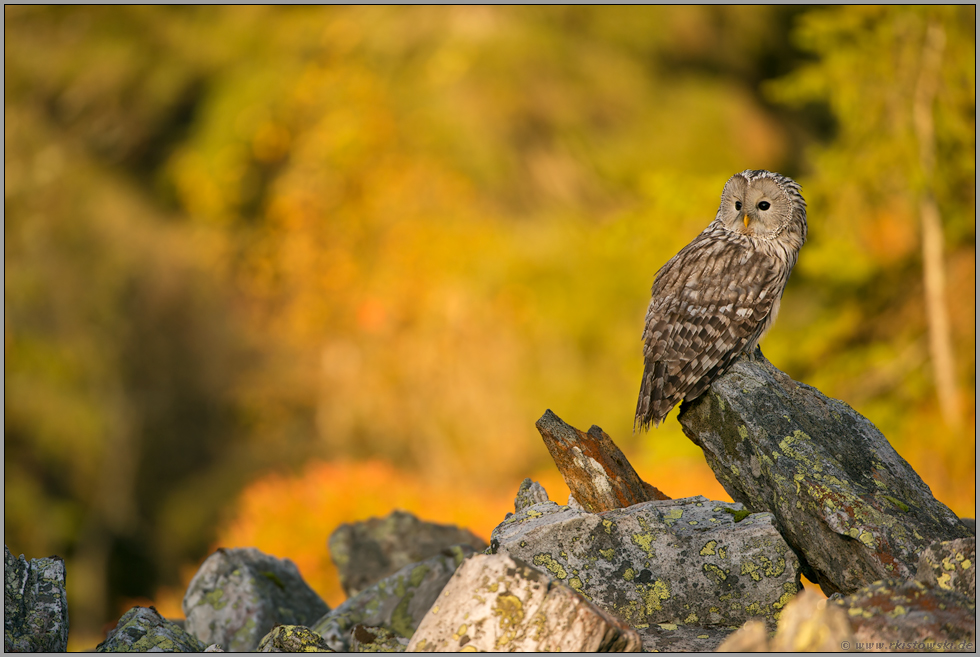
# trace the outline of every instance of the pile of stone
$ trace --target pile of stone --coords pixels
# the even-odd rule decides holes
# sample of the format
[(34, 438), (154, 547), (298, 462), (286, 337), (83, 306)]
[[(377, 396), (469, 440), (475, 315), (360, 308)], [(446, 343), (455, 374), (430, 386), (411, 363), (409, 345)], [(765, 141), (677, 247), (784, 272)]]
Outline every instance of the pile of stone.
[[(869, 422), (845, 405), (784, 376), (757, 353), (755, 361), (741, 360), (703, 396), (682, 408), (680, 419), (686, 434), (699, 446), (735, 503), (696, 497), (672, 500), (639, 477), (609, 437), (596, 426), (583, 433), (547, 411), (536, 425), (573, 494), (565, 505), (555, 503), (540, 485), (527, 479), (518, 489), (514, 511), (494, 529), (489, 546), (466, 529), (424, 522), (405, 512), (337, 528), (328, 544), (348, 600), (331, 610), (303, 580), (293, 563), (250, 549), (220, 549), (205, 561), (185, 592), (183, 622), (165, 619), (152, 608), (137, 607), (125, 614), (97, 651), (261, 651), (720, 651), (975, 650), (975, 537), (973, 531), (933, 497), (927, 486)], [(64, 651), (68, 632), (63, 563), (58, 559), (16, 559), (5, 551), (5, 650)], [(801, 574), (818, 583), (829, 598), (801, 589)]]

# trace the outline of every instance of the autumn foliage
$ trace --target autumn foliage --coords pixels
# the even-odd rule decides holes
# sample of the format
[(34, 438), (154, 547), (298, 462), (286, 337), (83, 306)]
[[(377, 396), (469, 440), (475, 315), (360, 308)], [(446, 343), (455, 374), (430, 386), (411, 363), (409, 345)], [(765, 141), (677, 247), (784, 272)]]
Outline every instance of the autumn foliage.
[[(970, 7), (9, 7), (5, 8), (5, 538), (14, 553), (66, 557), (73, 629), (92, 637), (134, 599), (177, 599), (190, 571), (217, 545), (251, 545), (293, 561), (332, 605), (339, 599), (324, 543), (336, 525), (402, 508), (431, 521), (464, 524), (483, 536), (503, 517), (523, 476), (539, 478), (557, 502), (566, 497), (533, 424), (548, 407), (574, 426), (600, 425), (626, 453), (641, 477), (671, 496), (727, 497), (672, 417), (654, 432), (633, 435), (632, 421), (641, 370), (640, 333), (654, 273), (713, 218), (725, 179), (746, 168), (776, 169), (802, 183), (811, 231), (785, 295), (778, 321), (761, 346), (773, 365), (869, 416), (944, 502), (964, 517), (975, 515), (975, 8)], [(940, 217), (943, 325), (934, 314), (934, 257), (923, 252), (921, 207), (931, 197)], [(923, 121), (931, 121), (933, 165), (923, 165)], [(937, 368), (940, 342), (953, 354), (952, 365)]]

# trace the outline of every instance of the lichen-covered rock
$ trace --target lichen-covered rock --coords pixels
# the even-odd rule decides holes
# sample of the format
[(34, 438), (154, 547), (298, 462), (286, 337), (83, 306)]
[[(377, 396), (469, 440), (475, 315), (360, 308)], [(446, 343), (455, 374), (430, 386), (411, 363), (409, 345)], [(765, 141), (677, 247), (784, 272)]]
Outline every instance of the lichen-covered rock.
[(951, 541), (939, 542), (926, 549), (920, 557), (918, 569), (915, 579), (929, 586), (936, 586), (943, 589), (956, 591), (976, 601), (976, 538), (972, 537)]
[(189, 585), (183, 601), (183, 609), (186, 616), (186, 629), (206, 644), (216, 643), (229, 651), (252, 651), (274, 625), (309, 625), (329, 611), (329, 607), (305, 582), (293, 562), (267, 555), (254, 548), (237, 549), (219, 549), (204, 562)]
[(777, 630), (770, 640), (763, 624), (757, 621), (749, 621), (717, 648), (717, 652), (845, 652), (854, 646), (855, 639), (846, 614), (838, 605), (830, 604), (826, 598), (810, 591), (802, 591), (786, 607), (779, 620)]
[(642, 643), (636, 631), (588, 601), (583, 596), (526, 563), (505, 554), (473, 556), (461, 566), (425, 617), (408, 646), (410, 652), (439, 651), (567, 651), (584, 652), (607, 651), (639, 651)]
[(782, 608), (801, 588), (796, 556), (776, 530), (771, 514), (749, 514), (738, 504), (710, 501), (701, 496), (683, 499), (645, 502), (630, 507), (594, 514), (548, 503), (531, 506), (498, 525), (492, 533), (491, 550), (505, 551), (545, 571), (635, 627), (660, 623), (695, 626), (718, 625), (736, 627), (751, 617), (765, 618), (773, 627)]
[(152, 607), (133, 607), (121, 617), (115, 628), (108, 633), (106, 640), (97, 646), (96, 652), (204, 652), (206, 644), (182, 629), (178, 624), (164, 618)]
[[(737, 626), (727, 626), (717, 625), (713, 626), (691, 625), (686, 625), (682, 623), (651, 624), (636, 628), (642, 640), (644, 652), (712, 652), (730, 635), (737, 630)], [(756, 621), (762, 629), (763, 635), (767, 637), (765, 623)]]
[(486, 549), (487, 543), (467, 529), (451, 525), (444, 525), (423, 521), (408, 512), (397, 510), (383, 518), (373, 518), (366, 521), (340, 525), (330, 536), (328, 545), (331, 557), (337, 568), (342, 586), (349, 597), (353, 597), (366, 588), (407, 565), (419, 562), (439, 554), (443, 550), (454, 545), (470, 545), (476, 552)]
[(373, 627), (359, 624), (354, 626), (351, 631), (350, 646), (350, 652), (404, 652), (409, 642), (408, 638), (398, 636), (383, 627)]
[(872, 423), (842, 402), (827, 398), (814, 388), (796, 382), (772, 366), (757, 349), (754, 361), (742, 357), (699, 398), (682, 406), (679, 419), (686, 435), (703, 449), (707, 462), (732, 498), (752, 510), (772, 513), (783, 536), (801, 558), (804, 575), (820, 584), (825, 593), (850, 593), (869, 583), (887, 577), (911, 578), (915, 573), (921, 551), (935, 541), (969, 537), (971, 533), (948, 508), (933, 497), (928, 487)]
[(548, 502), (549, 498), (546, 491), (540, 483), (533, 481), (529, 478), (525, 478), (520, 485), (515, 501), (515, 512), (519, 513), (524, 509), (530, 506), (541, 503)]
[(415, 564), (410, 564), (346, 601), (314, 624), (311, 628), (325, 638), (331, 649), (341, 652), (350, 650), (350, 631), (357, 624), (386, 628), (398, 636), (410, 638), (424, 616), (461, 563), (474, 552), (468, 544), (447, 548), (440, 554)]
[(829, 602), (843, 608), (847, 614), (854, 632), (856, 647), (862, 650), (905, 651), (976, 651), (976, 608), (974, 602), (957, 592), (929, 586), (917, 581), (904, 581), (892, 579), (876, 582), (847, 597), (834, 596)]
[(334, 652), (320, 635), (305, 626), (289, 625), (277, 625), (260, 641), (255, 651), (261, 653), (327, 652)]
[(66, 590), (66, 574), (64, 563), (59, 557), (55, 557), (26, 560), (23, 555), (15, 559), (5, 544), (4, 652), (64, 652), (67, 648), (69, 625)]

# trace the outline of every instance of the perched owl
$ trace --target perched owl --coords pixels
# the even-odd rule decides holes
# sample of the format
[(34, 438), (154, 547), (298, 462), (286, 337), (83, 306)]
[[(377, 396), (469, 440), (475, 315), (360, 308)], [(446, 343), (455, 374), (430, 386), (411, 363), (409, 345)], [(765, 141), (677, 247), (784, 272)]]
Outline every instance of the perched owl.
[(776, 319), (782, 294), (807, 235), (806, 206), (797, 183), (782, 175), (763, 170), (746, 170), (731, 177), (723, 189), (720, 207), (713, 222), (657, 272), (643, 332), (645, 365), (635, 417), (635, 427), (657, 426), (678, 402), (697, 398), (722, 374), (741, 352), (750, 353)]

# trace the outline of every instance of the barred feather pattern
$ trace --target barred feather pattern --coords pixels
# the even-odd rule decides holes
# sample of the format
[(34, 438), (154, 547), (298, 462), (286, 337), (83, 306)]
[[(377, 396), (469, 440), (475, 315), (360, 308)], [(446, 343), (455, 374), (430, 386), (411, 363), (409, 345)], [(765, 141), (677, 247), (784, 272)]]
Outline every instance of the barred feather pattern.
[(655, 277), (643, 335), (644, 370), (633, 428), (657, 426), (678, 402), (695, 400), (725, 371), (742, 351), (750, 354), (777, 317), (780, 300), (807, 234), (806, 205), (797, 183), (781, 174), (760, 170), (747, 170), (732, 177), (724, 187), (720, 209), (710, 225), (659, 270)]

